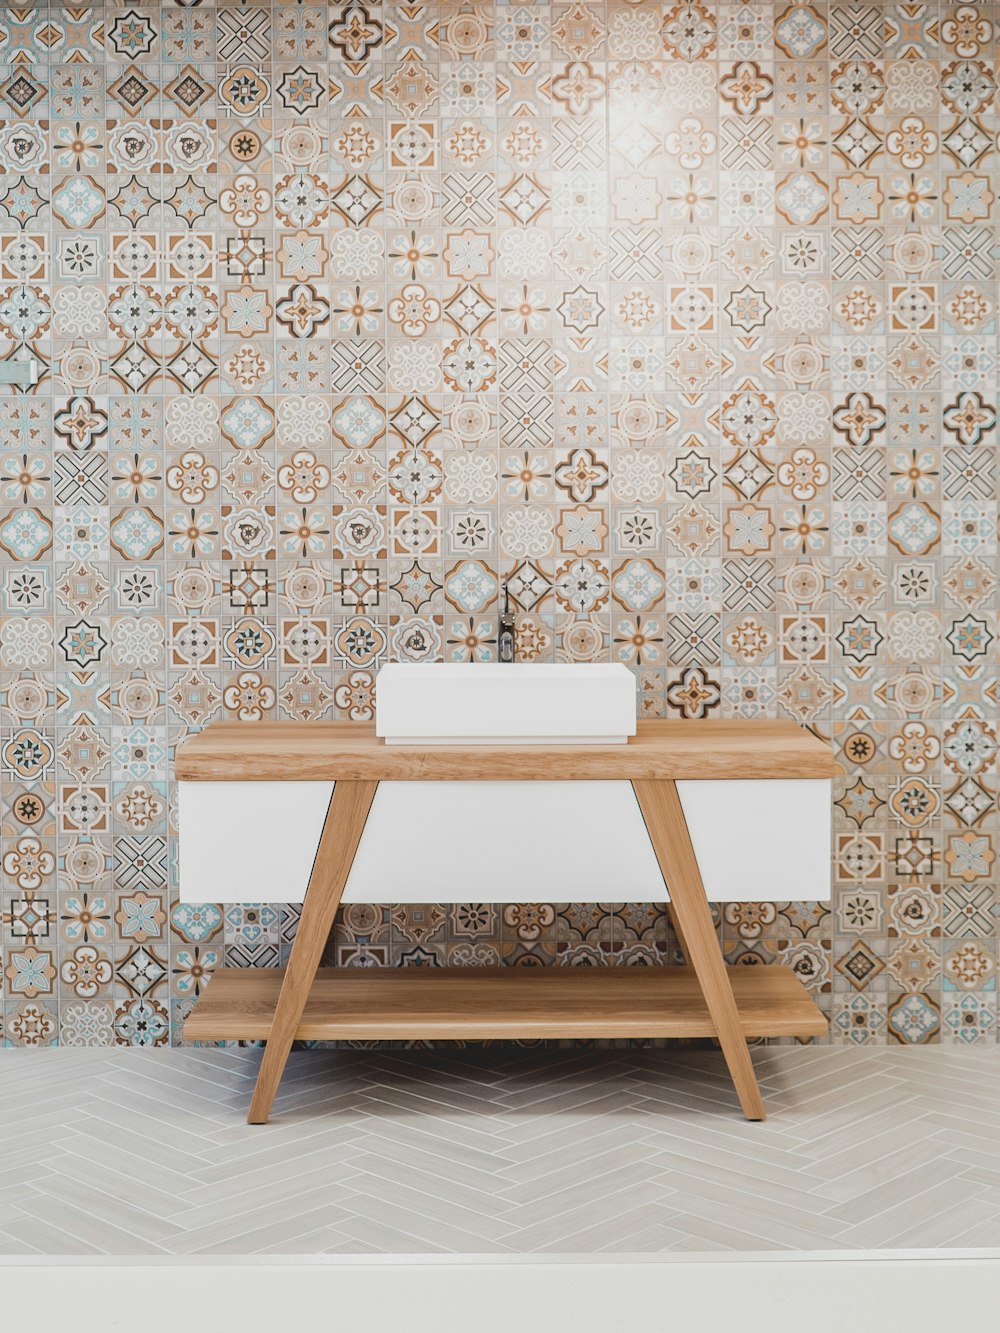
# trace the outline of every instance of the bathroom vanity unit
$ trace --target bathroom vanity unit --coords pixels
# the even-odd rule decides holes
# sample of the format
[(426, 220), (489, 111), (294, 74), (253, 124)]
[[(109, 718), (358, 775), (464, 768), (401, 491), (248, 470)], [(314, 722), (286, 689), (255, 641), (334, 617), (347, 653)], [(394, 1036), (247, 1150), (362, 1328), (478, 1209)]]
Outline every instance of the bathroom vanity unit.
[[(825, 1035), (827, 1022), (791, 968), (726, 968), (713, 925), (709, 900), (825, 899), (830, 893), (831, 780), (839, 770), (826, 743), (789, 721), (640, 722), (628, 744), (386, 745), (369, 723), (214, 723), (178, 750), (181, 898), (191, 901), (303, 901), (302, 913), (287, 969), (220, 969), (196, 1004), (183, 1029), (186, 1039), (267, 1041), (248, 1120), (266, 1122), (294, 1039), (506, 1039), (712, 1036), (718, 1038), (747, 1119), (765, 1117), (746, 1038)], [(340, 901), (466, 902), (472, 896), (481, 901), (668, 901), (687, 966), (650, 968), (320, 969), (321, 956)], [(503, 858), (487, 855), (505, 829), (511, 849)], [(477, 882), (471, 896), (467, 868), (475, 865)]]

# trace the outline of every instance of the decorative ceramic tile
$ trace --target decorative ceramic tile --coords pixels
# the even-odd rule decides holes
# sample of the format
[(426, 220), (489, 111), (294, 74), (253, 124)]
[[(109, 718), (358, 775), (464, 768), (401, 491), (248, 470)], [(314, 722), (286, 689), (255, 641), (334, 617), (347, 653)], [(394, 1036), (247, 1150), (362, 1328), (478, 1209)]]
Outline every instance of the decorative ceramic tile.
[[(371, 718), (381, 662), (492, 659), (500, 582), (509, 581), (521, 659), (627, 663), (643, 717), (789, 716), (832, 740), (845, 773), (835, 787), (834, 902), (727, 907), (719, 929), (733, 961), (790, 963), (829, 1010), (834, 1042), (993, 1041), (997, 944), (997, 10), (991, 4), (659, 3), (122, 3), (77, 8), (41, 4), (0, 12), (0, 356), (39, 366), (36, 386), (0, 388), (2, 1010), (9, 1044), (166, 1044), (216, 965), (278, 965), (298, 917), (279, 903), (235, 910), (176, 904), (170, 756), (184, 736), (217, 718)], [(677, 953), (663, 914), (642, 905), (605, 909), (555, 902), (527, 907), (349, 908), (330, 940), (335, 961), (363, 965), (660, 963)]]

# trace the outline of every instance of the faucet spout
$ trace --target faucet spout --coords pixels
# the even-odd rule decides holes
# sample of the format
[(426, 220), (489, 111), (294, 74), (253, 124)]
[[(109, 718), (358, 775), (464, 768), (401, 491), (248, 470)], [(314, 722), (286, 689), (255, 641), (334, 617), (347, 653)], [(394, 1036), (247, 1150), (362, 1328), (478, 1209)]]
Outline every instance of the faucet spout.
[(498, 660), (502, 663), (511, 663), (515, 661), (516, 652), (515, 619), (510, 609), (508, 583), (504, 581), (504, 605), (499, 617), (498, 640)]

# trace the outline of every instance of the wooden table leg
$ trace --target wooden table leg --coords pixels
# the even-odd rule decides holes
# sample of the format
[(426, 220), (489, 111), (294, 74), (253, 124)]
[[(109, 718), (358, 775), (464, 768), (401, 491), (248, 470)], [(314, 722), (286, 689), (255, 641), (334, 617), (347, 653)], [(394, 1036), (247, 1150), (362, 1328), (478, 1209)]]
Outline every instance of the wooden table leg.
[(637, 780), (632, 783), (681, 930), (686, 959), (696, 972), (746, 1119), (764, 1120), (765, 1112), (752, 1062), (714, 927), (698, 864), (675, 783), (671, 781)]
[(377, 786), (375, 781), (336, 781), (304, 898), (303, 908), (258, 1075), (248, 1117), (250, 1124), (266, 1123), (310, 991), (357, 851)]
[(669, 924), (675, 935), (681, 952), (683, 954), (685, 963), (689, 963), (690, 961), (683, 931), (675, 909), (671, 903), (667, 904), (667, 913)]

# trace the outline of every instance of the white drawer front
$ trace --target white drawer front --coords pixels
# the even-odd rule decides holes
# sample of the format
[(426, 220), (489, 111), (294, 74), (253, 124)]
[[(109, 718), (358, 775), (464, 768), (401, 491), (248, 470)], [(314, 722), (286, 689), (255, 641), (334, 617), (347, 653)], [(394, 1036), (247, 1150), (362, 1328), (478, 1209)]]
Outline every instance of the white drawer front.
[[(392, 782), (379, 785), (344, 896), (346, 902), (422, 902), (655, 901), (666, 896), (663, 883), (630, 783), (610, 782)], [(183, 900), (231, 902), (302, 901), (332, 790), (331, 783), (186, 782), (180, 784), (180, 891)], [(709, 898), (716, 901), (830, 898), (831, 784), (826, 780), (782, 781), (683, 781), (678, 787)]]
[(676, 784), (709, 899), (716, 901), (829, 900), (831, 891), (832, 782), (821, 780), (683, 781)]
[(631, 785), (626, 782), (400, 782), (380, 784), (344, 896), (347, 901), (442, 902), (634, 901), (663, 898), (663, 883)]
[(179, 888), (182, 902), (300, 902), (303, 898), (333, 789), (333, 783), (299, 782), (179, 782), (178, 786)]

